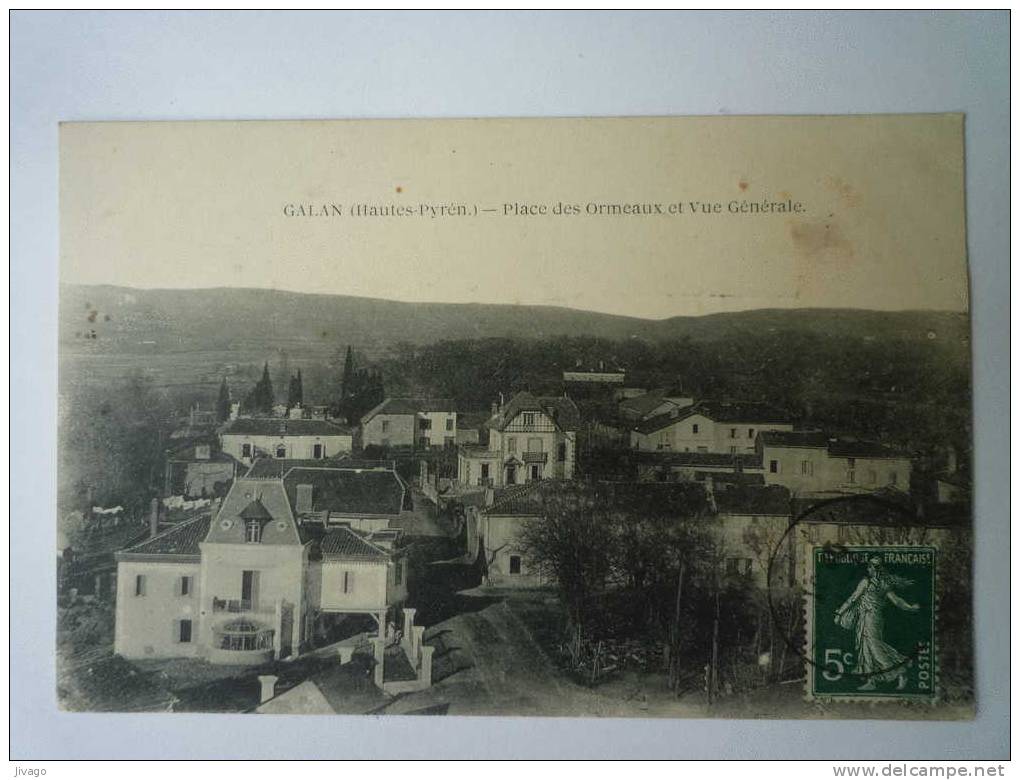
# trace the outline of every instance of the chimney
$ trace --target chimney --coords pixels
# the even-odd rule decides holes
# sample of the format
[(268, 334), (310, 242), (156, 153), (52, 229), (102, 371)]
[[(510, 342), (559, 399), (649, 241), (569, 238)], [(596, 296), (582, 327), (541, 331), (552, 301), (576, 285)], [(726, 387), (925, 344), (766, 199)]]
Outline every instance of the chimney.
[(313, 503), (313, 486), (310, 484), (297, 484), (296, 494), (295, 509), (296, 513), (308, 513), (312, 511)]
[(272, 675), (260, 675), (258, 678), (261, 686), (260, 695), (260, 705), (275, 697), (275, 687), (278, 680), (278, 676)]
[(493, 401), (491, 405), (491, 416), (494, 417), (499, 414), (499, 405), (497, 401)]
[(158, 533), (159, 513), (159, 497), (155, 497), (151, 499), (150, 510), (150, 521), (149, 525), (150, 537), (154, 536)]

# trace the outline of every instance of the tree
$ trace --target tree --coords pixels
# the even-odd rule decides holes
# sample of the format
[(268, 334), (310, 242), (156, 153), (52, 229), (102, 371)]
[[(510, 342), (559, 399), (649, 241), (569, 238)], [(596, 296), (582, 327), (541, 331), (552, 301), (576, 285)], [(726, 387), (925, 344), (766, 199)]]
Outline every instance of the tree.
[(216, 411), (217, 419), (221, 422), (225, 421), (230, 417), (231, 405), (231, 399), (228, 384), (224, 376), (220, 387), (216, 407)]
[(245, 407), (247, 411), (264, 414), (271, 414), (275, 400), (275, 396), (269, 372), (268, 361), (264, 365), (262, 377), (245, 399)]
[(297, 406), (303, 405), (303, 387), (301, 370), (299, 368), (295, 376), (290, 377), (289, 382), (287, 403), (288, 409)]
[(354, 387), (353, 386), (355, 375), (354, 362), (352, 348), (348, 345), (345, 356), (341, 384), (341, 402), (353, 394)]

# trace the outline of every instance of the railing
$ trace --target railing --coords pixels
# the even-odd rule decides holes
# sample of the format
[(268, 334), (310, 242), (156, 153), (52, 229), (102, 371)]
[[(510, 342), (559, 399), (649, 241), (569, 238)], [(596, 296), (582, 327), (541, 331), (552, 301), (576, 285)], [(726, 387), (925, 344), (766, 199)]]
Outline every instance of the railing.
[(255, 611), (255, 605), (253, 599), (219, 599), (214, 597), (212, 603), (213, 612), (219, 612), (238, 613)]
[(540, 451), (536, 452), (523, 452), (523, 459), (526, 463), (529, 462), (546, 463), (548, 460), (548, 452)]
[(494, 480), (492, 477), (488, 477), (484, 478), (480, 477), (477, 480), (477, 485), (485, 487), (494, 487)]

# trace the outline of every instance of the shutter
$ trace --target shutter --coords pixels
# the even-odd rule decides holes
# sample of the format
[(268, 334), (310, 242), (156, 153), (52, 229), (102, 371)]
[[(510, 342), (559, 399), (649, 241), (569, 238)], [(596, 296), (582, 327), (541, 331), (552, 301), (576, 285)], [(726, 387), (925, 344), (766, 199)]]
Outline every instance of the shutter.
[(172, 640), (171, 640), (173, 644), (179, 644), (180, 640), (180, 620), (175, 618), (172, 622)]
[(174, 595), (178, 597), (183, 596), (183, 577), (178, 576), (174, 578)]

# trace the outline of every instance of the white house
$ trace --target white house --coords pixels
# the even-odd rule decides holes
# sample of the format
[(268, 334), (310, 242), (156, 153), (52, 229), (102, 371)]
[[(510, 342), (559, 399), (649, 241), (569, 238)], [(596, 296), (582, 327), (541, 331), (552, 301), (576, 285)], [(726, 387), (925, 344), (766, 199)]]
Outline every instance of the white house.
[(508, 486), (546, 479), (569, 479), (573, 478), (576, 453), (576, 438), (580, 417), (577, 406), (567, 397), (537, 397), (527, 392), (520, 392), (502, 407), (494, 406), (492, 415), (486, 425), (489, 440), (485, 444), (461, 446), (458, 452), (458, 481), (465, 485)]
[[(292, 469), (285, 476), (237, 478), (214, 518), (204, 516), (172, 528), (117, 554), (118, 584), (114, 651), (128, 658), (196, 656), (214, 663), (255, 664), (295, 654), (310, 641), (321, 618), (339, 614), (369, 614), (383, 631), (389, 614), (407, 598), (407, 561), (399, 529), (378, 529), (379, 519), (400, 517), (405, 489), (394, 474), (384, 475), (372, 469)], [(361, 520), (378, 530), (359, 530), (351, 526)]]
[(784, 486), (797, 495), (815, 494), (871, 492), (890, 487), (907, 493), (910, 489), (912, 466), (910, 455), (878, 443), (837, 438), (820, 431), (767, 431), (760, 435), (757, 446), (761, 456), (766, 483)]
[(685, 408), (675, 408), (637, 423), (631, 433), (631, 447), (638, 451), (667, 453), (676, 452), (719, 453), (738, 454), (755, 452), (757, 434), (763, 431), (793, 431), (793, 425), (786, 414), (765, 404), (702, 401)]
[(457, 415), (453, 401), (403, 398), (388, 398), (361, 417), (361, 443), (364, 448), (371, 445), (386, 447), (407, 447), (415, 449), (427, 449), (432, 447), (453, 446), (457, 444)]
[(258, 458), (305, 459), (319, 460), (351, 452), (353, 448), (353, 438), (351, 430), (331, 421), (311, 419), (264, 418), (238, 418), (229, 422), (220, 433), (221, 450), (238, 460), (251, 464)]

